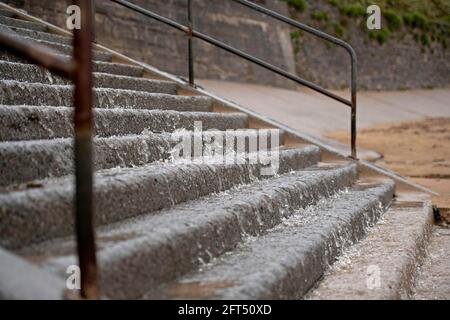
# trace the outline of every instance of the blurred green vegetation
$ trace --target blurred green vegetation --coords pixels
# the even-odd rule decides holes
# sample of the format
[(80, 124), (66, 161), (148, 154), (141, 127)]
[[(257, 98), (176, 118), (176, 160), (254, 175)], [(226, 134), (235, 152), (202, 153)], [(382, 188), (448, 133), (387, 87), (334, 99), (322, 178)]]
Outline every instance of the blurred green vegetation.
[[(293, 10), (299, 13), (306, 13), (313, 22), (319, 27), (342, 38), (348, 38), (348, 30), (347, 23), (349, 19), (359, 18), (362, 28), (367, 31), (369, 38), (377, 41), (382, 45), (391, 37), (397, 34), (412, 33), (414, 38), (425, 47), (430, 47), (433, 42), (439, 42), (446, 49), (448, 45), (448, 41), (450, 37), (450, 0), (321, 0), (331, 6), (338, 10), (340, 17), (336, 19), (328, 10), (312, 10), (309, 13), (308, 1), (321, 1), (319, 0), (285, 0)], [(365, 20), (367, 7), (373, 4), (378, 5), (381, 9), (383, 17), (382, 30), (368, 30), (365, 26)], [(298, 34), (294, 34), (293, 39), (298, 47), (300, 37)]]
[(307, 6), (306, 0), (286, 0), (290, 6), (301, 12), (305, 11), (305, 10)]

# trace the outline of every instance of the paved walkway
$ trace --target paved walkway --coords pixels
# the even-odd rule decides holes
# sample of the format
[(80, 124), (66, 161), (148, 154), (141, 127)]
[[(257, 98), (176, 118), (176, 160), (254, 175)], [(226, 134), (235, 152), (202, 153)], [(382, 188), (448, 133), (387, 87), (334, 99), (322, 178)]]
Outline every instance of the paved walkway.
[[(201, 80), (200, 83), (205, 89), (234, 102), (287, 125), (302, 132), (318, 137), (330, 132), (348, 130), (350, 110), (342, 104), (307, 89), (287, 90), (259, 85), (245, 84), (211, 80)], [(359, 92), (358, 128), (366, 128), (374, 124), (403, 121), (420, 119), (426, 117), (450, 117), (450, 88), (444, 89), (386, 92)], [(337, 92), (345, 97), (349, 96), (349, 92)]]

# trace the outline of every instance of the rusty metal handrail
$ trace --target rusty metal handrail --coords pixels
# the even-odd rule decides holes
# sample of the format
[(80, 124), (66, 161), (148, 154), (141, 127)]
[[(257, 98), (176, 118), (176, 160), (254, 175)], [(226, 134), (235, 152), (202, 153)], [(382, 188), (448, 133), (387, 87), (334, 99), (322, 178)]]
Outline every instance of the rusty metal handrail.
[(351, 45), (342, 40), (291, 19), (273, 11), (249, 1), (245, 0), (231, 0), (240, 4), (307, 32), (344, 48), (350, 54), (351, 60), (351, 100), (346, 99), (329, 91), (318, 85), (286, 71), (240, 50), (226, 44), (212, 37), (200, 32), (194, 30), (192, 20), (192, 0), (187, 0), (187, 5), (188, 27), (182, 24), (170, 19), (157, 14), (125, 0), (110, 0), (113, 2), (151, 18), (183, 32), (188, 35), (189, 43), (188, 51), (189, 59), (189, 83), (194, 86), (194, 56), (192, 39), (197, 38), (258, 65), (277, 74), (309, 88), (341, 103), (351, 108), (351, 158), (357, 159), (356, 140), (357, 131), (356, 126), (357, 98), (357, 60), (355, 52)]
[(0, 30), (0, 46), (6, 48), (9, 52), (34, 64), (39, 65), (60, 76), (66, 78), (72, 78), (75, 69), (75, 65), (73, 61), (68, 61), (46, 47), (32, 43), (15, 36), (13, 36)]
[(93, 102), (92, 53), (92, 37), (93, 33), (92, 4), (90, 0), (76, 0), (75, 3), (81, 8), (81, 29), (74, 31), (74, 55), (72, 59), (66, 59), (46, 47), (27, 41), (0, 31), (0, 47), (20, 58), (45, 68), (54, 73), (73, 81), (75, 89), (74, 94), (74, 115), (75, 143), (74, 147), (75, 161), (76, 190), (75, 201), (75, 224), (77, 239), (77, 247), (81, 277), (81, 297), (85, 299), (95, 299), (99, 297), (94, 230), (93, 225), (93, 190), (92, 139), (93, 118), (92, 113)]

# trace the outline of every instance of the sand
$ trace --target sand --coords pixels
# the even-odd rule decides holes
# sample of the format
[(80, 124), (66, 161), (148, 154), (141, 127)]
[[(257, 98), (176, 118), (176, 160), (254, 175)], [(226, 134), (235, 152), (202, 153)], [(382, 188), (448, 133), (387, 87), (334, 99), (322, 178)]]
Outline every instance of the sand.
[[(395, 171), (410, 178), (414, 181), (441, 194), (434, 199), (436, 205), (443, 208), (450, 208), (450, 118), (427, 118), (421, 120), (396, 123), (389, 123), (377, 125), (359, 131), (358, 140), (358, 147), (373, 150), (383, 155), (382, 159), (378, 160), (377, 164)], [(348, 132), (340, 132), (327, 133), (327, 137), (343, 142), (348, 141)]]

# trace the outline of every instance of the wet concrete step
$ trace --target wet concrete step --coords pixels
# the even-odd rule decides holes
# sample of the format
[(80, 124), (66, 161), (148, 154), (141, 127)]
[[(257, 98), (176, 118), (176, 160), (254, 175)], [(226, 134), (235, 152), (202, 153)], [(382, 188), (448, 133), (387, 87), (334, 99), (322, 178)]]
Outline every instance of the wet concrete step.
[(348, 250), (312, 292), (308, 295), (308, 299), (351, 299), (378, 300), (407, 299), (411, 298), (411, 293), (418, 266), (423, 259), (433, 221), (433, 211), (430, 201), (416, 201), (421, 198), (419, 194), (414, 202), (397, 199), (384, 216), (382, 221), (375, 226), (364, 240)]
[(234, 300), (263, 299), (290, 299), (301, 298), (325, 272), (329, 266), (340, 254), (343, 248), (363, 238), (367, 227), (379, 218), (392, 199), (394, 190), (394, 182), (386, 182), (379, 185), (359, 184), (355, 187), (331, 197), (320, 201), (315, 205), (298, 210), (261, 237), (250, 237), (232, 252), (206, 265), (201, 265), (197, 272), (163, 286), (158, 290), (147, 293), (143, 298), (196, 299), (230, 299)]
[(1, 9), (0, 10), (0, 16), (13, 18), (14, 16), (15, 18), (15, 14), (12, 11)]
[[(44, 140), (12, 142), (0, 142), (0, 184), (2, 187), (26, 183), (39, 179), (58, 177), (74, 173), (73, 138)], [(95, 170), (107, 169), (118, 167), (130, 167), (148, 164), (157, 161), (163, 161), (169, 159), (172, 154), (168, 153), (175, 147), (175, 141), (167, 134), (150, 134), (146, 135), (133, 135), (104, 138), (95, 138), (93, 143), (94, 149), (94, 164)]]
[(144, 74), (144, 69), (141, 67), (128, 64), (110, 62), (94, 61), (93, 68), (94, 72), (98, 72), (130, 77), (142, 77)]
[(449, 270), (450, 264), (450, 227), (434, 226), (424, 263), (421, 266), (415, 282), (413, 293), (413, 298), (417, 300), (450, 300), (450, 274)]
[[(269, 229), (279, 224), (296, 209), (312, 205), (321, 198), (329, 196), (337, 191), (351, 186), (356, 178), (356, 166), (351, 165), (325, 167), (315, 167), (305, 170), (275, 177), (186, 203), (162, 211), (157, 214), (143, 216), (101, 228), (97, 233), (99, 262), (102, 269), (102, 287), (106, 295), (113, 298), (137, 298), (152, 288), (183, 275), (233, 249), (249, 235), (257, 236), (263, 234)], [(22, 254), (33, 261), (38, 261), (57, 274), (63, 274), (68, 264), (72, 264), (74, 260), (72, 241), (59, 240), (24, 250)]]
[[(61, 53), (62, 54), (73, 55), (73, 46), (71, 45), (62, 44), (44, 40), (38, 40), (33, 38), (27, 37), (22, 37), (26, 40), (34, 41), (39, 44), (53, 49)], [(105, 51), (93, 49), (93, 60), (96, 61), (100, 61), (111, 62), (112, 60), (113, 55), (110, 53)]]
[(93, 63), (94, 72), (106, 73), (109, 74), (126, 76), (133, 77), (142, 77), (144, 74), (144, 69), (141, 67), (127, 64), (104, 62), (97, 61)]
[(0, 15), (0, 24), (2, 25), (15, 27), (32, 30), (43, 32), (48, 32), (48, 30), (46, 26), (42, 24), (34, 22), (27, 21), (25, 20), (8, 17)]
[(147, 79), (114, 75), (112, 75), (105, 73), (94, 73), (94, 82), (96, 87), (103, 88), (120, 89), (137, 91), (141, 91), (151, 93), (161, 93), (173, 95), (177, 95), (178, 84), (168, 81)]
[[(0, 48), (0, 60), (13, 62), (22, 63), (27, 63), (29, 62), (25, 59), (20, 58), (11, 54), (2, 48), (1, 50)], [(93, 62), (109, 62), (112, 60), (112, 56), (108, 53), (99, 52), (95, 52)], [(63, 50), (68, 52), (67, 53), (59, 51), (60, 50), (54, 50), (52, 51), (63, 58), (71, 59), (71, 54), (72, 52), (68, 50)]]
[(14, 32), (20, 35), (38, 40), (42, 40), (66, 45), (72, 45), (73, 43), (73, 38), (69, 36), (64, 36), (50, 33), (33, 30), (16, 27), (2, 25), (2, 27), (5, 27), (10, 29)]
[[(181, 96), (158, 93), (149, 93), (145, 92), (120, 89), (100, 88), (94, 89), (94, 99), (95, 107), (100, 108), (145, 109), (159, 110), (192, 111), (207, 112), (212, 111), (213, 103), (213, 99), (205, 96)], [(7, 80), (0, 80), (0, 104), (5, 105), (24, 105), (47, 106), (64, 106), (69, 107), (73, 105), (73, 86), (69, 85), (48, 85), (36, 83), (29, 83)]]
[[(28, 41), (35, 44), (44, 46), (50, 48), (56, 52), (65, 55), (73, 55), (73, 47), (70, 45), (66, 45), (47, 41), (41, 40), (35, 40), (35, 39), (18, 35), (19, 38), (25, 41)], [(107, 52), (94, 50), (93, 53), (93, 60), (98, 61), (112, 62), (112, 54)], [(1, 50), (0, 53), (0, 60), (12, 60), (16, 58), (7, 58), (6, 56), (11, 55), (7, 51)]]
[[(143, 91), (153, 93), (163, 93), (175, 95), (177, 94), (177, 84), (173, 82), (132, 77), (107, 74), (107, 73), (97, 73), (94, 73), (95, 86), (99, 88), (126, 89), (125, 90)], [(35, 65), (0, 61), (0, 80), (12, 80), (22, 82), (61, 85), (66, 85), (71, 84), (71, 82), (58, 76), (52, 74), (48, 71)]]
[[(265, 130), (214, 131), (197, 134), (185, 130), (171, 134), (150, 134), (119, 136), (107, 138), (94, 138), (94, 165), (96, 170), (118, 167), (131, 167), (140, 166), (157, 161), (165, 161), (188, 160), (195, 157), (208, 156), (217, 153), (228, 156), (233, 155), (238, 151), (251, 152), (271, 147), (271, 134)], [(73, 174), (73, 139), (61, 139), (9, 142), (0, 142), (0, 186), (8, 186), (26, 183), (38, 179), (57, 177)], [(189, 158), (184, 158), (179, 146), (186, 144), (189, 148)], [(194, 150), (196, 139), (200, 139), (201, 153)], [(249, 143), (249, 136), (255, 143), (254, 150), (249, 149), (254, 146)], [(278, 140), (278, 146), (282, 144), (283, 138), (282, 133)]]
[[(138, 77), (142, 77), (144, 74), (144, 69), (141, 67), (128, 64), (114, 63), (110, 62), (98, 61), (94, 61), (93, 66), (94, 72), (98, 72), (125, 76)], [(0, 59), (0, 61), (25, 64), (29, 64), (27, 60), (20, 59), (9, 54), (7, 54)], [(69, 60), (71, 57), (67, 55), (61, 55), (62, 58)]]
[[(148, 213), (214, 193), (227, 190), (234, 186), (250, 183), (258, 179), (267, 178), (264, 174), (267, 166), (258, 163), (252, 164), (228, 164), (209, 162), (191, 163), (185, 164), (173, 163), (155, 164), (134, 168), (102, 170), (96, 173), (94, 189), (96, 220), (97, 226)], [(41, 182), (41, 186), (34, 188), (0, 193), (0, 244), (7, 248), (16, 248), (55, 237), (73, 234), (73, 176)], [(316, 146), (300, 149), (282, 151), (272, 164), (279, 165), (279, 173), (300, 169), (313, 165), (320, 160), (320, 151)]]
[[(64, 55), (73, 55), (73, 46), (71, 45), (62, 44), (49, 41), (42, 40), (38, 40), (33, 38), (27, 37), (21, 37), (24, 39), (29, 41), (33, 41), (38, 44), (48, 47)], [(93, 49), (93, 60), (96, 61), (100, 61), (111, 62), (112, 60), (113, 55), (110, 53), (105, 51), (97, 50)]]
[[(196, 122), (201, 122), (204, 130), (214, 129), (219, 130), (234, 130), (248, 127), (248, 115), (241, 113), (184, 112), (152, 110), (112, 109), (94, 109), (95, 123), (94, 134), (102, 137), (132, 134), (140, 134), (145, 131), (157, 133), (170, 132), (180, 129), (193, 130)], [(6, 106), (0, 105), (0, 141), (13, 141), (42, 139), (65, 138), (73, 136), (73, 107), (21, 106)]]
[[(44, 40), (36, 39), (32, 37), (24, 36), (14, 31), (10, 27), (0, 24), (0, 31), (6, 32), (13, 36), (25, 41), (39, 45), (44, 46), (53, 50), (53, 51), (62, 55), (73, 55), (73, 46), (66, 44)], [(93, 59), (97, 61), (112, 61), (112, 54), (104, 51), (93, 50)], [(21, 59), (11, 55), (5, 50), (0, 50), (0, 57), (2, 60), (15, 61), (19, 62)]]
[[(145, 71), (140, 67), (130, 65), (107, 62), (111, 60), (111, 55), (103, 51), (105, 61), (94, 61), (94, 71), (129, 76), (141, 77)], [(23, 36), (37, 40), (43, 40), (52, 43), (68, 45), (72, 45), (72, 38), (54, 34), (16, 27), (7, 26), (0, 24), (0, 28), (10, 33)], [(0, 50), (0, 59), (6, 61), (22, 63), (28, 63), (28, 62)], [(60, 56), (70, 59), (71, 57), (72, 51), (65, 48), (65, 53), (58, 52), (62, 55)]]
[(55, 275), (49, 273), (26, 261), (20, 257), (0, 247), (0, 299), (5, 300), (61, 300), (65, 287), (65, 283)]

